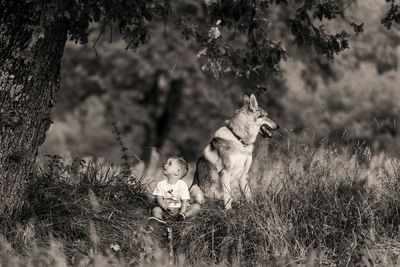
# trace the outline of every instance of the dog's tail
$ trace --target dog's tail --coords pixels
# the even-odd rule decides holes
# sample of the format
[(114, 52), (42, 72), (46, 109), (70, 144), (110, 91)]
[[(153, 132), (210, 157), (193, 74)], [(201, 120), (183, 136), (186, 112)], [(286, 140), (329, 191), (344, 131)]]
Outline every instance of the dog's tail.
[(199, 164), (200, 160), (198, 160), (196, 164), (196, 168), (193, 179), (191, 186), (190, 185), (189, 190), (194, 186), (196, 185), (199, 186), (199, 181), (200, 183), (199, 176)]
[(212, 170), (212, 166), (210, 162), (203, 156), (201, 156), (198, 160), (196, 164), (196, 169), (194, 175), (192, 185), (189, 187), (191, 188), (196, 185), (203, 190), (209, 185), (210, 181), (209, 177), (210, 177)]

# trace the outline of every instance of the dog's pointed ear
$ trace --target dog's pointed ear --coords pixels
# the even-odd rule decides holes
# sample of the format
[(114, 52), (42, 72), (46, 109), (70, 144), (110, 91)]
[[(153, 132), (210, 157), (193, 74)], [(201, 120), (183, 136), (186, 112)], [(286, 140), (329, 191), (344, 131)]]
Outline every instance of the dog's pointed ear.
[(255, 111), (258, 109), (258, 103), (255, 96), (252, 93), (249, 100), (249, 109), (254, 112)]

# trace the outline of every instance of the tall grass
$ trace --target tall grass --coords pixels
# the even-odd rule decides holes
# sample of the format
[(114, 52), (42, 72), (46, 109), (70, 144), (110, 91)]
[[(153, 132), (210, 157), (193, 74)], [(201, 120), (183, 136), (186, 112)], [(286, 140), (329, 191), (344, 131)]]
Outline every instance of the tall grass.
[[(263, 266), (305, 265), (309, 266), (330, 265), (347, 266), (358, 265), (398, 265), (400, 252), (399, 234), (400, 216), (400, 161), (395, 158), (388, 158), (384, 154), (374, 155), (367, 153), (350, 154), (346, 149), (288, 146), (268, 155), (264, 149), (258, 150), (252, 170), (253, 202), (236, 201), (232, 210), (226, 211), (221, 209), (218, 203), (207, 203), (198, 217), (182, 222), (169, 222), (174, 232), (175, 264), (182, 265), (206, 266), (210, 265)], [(167, 251), (146, 225), (151, 206), (146, 201), (142, 177), (135, 177), (127, 165), (115, 168), (96, 160), (85, 162), (79, 158), (66, 162), (58, 156), (51, 156), (35, 177), (29, 196), (29, 206), (24, 220), (17, 225), (11, 222), (2, 224), (3, 239), (0, 243), (0, 265), (5, 266), (63, 266), (67, 265), (162, 266), (170, 262)]]
[[(254, 198), (252, 203), (240, 203), (231, 211), (206, 210), (197, 219), (183, 225), (178, 225), (178, 229), (182, 234), (177, 246), (194, 262), (202, 261), (244, 265), (275, 265), (298, 264), (319, 265), (323, 264), (344, 266), (363, 263), (367, 265), (382, 264), (399, 264), (397, 250), (384, 250), (385, 245), (388, 241), (393, 249), (393, 238), (399, 238), (399, 168), (398, 159), (389, 159), (381, 156), (365, 159), (348, 154), (346, 150), (332, 148), (318, 149), (291, 147), (285, 151), (274, 154), (265, 159), (260, 159), (262, 164), (273, 170), (260, 172), (255, 169), (254, 180), (258, 180), (257, 187), (253, 185)], [(371, 163), (366, 165), (364, 159)]]

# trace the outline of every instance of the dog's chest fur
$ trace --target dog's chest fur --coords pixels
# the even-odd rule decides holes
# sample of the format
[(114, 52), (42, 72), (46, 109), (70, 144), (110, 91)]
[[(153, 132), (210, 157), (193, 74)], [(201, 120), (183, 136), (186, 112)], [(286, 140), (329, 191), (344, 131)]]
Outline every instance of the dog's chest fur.
[(240, 176), (245, 172), (247, 171), (246, 164), (249, 160), (252, 160), (252, 155), (247, 153), (244, 153), (240, 151), (235, 151), (235, 153), (229, 154), (230, 167), (231, 168), (227, 170), (231, 173), (232, 176)]
[(215, 134), (213, 140), (204, 151), (204, 155), (209, 161), (214, 163), (218, 171), (222, 171), (224, 169), (230, 173), (232, 179), (240, 178), (244, 174), (242, 173), (248, 172), (252, 158), (252, 154), (254, 146), (252, 144), (245, 146), (237, 139), (227, 127), (220, 127)]

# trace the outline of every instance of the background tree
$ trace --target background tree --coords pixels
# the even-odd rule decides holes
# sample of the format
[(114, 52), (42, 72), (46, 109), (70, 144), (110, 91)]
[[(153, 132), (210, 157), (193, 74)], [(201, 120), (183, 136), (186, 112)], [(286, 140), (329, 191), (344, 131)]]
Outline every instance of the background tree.
[[(280, 41), (269, 39), (268, 30), (274, 26), (268, 18), (274, 8), (278, 8), (289, 14), (287, 29), (294, 37), (294, 42), (302, 46), (310, 46), (318, 53), (331, 60), (337, 54), (348, 48), (348, 33), (344, 31), (337, 33), (327, 33), (323, 23), (328, 20), (341, 19), (349, 23), (357, 34), (362, 31), (362, 25), (349, 21), (342, 15), (345, 4), (338, 1), (294, 1), (294, 3), (282, 0), (270, 1), (264, 0), (242, 1), (207, 0), (203, 3), (194, 1), (189, 4), (179, 1), (172, 3), (168, 1), (102, 1), (80, 0), (76, 1), (30, 0), (9, 1), (1, 0), (0, 5), (0, 107), (1, 135), (0, 144), (0, 216), (9, 218), (18, 216), (24, 203), (26, 187), (33, 169), (38, 147), (45, 139), (46, 132), (51, 122), (50, 115), (51, 108), (55, 105), (59, 91), (60, 63), (67, 37), (80, 43), (86, 43), (88, 39), (88, 28), (91, 22), (99, 22), (101, 26), (99, 36), (106, 27), (112, 29), (113, 25), (117, 25), (126, 43), (126, 48), (135, 49), (148, 41), (151, 35), (149, 29), (153, 22), (163, 21), (166, 27), (173, 25), (181, 30), (185, 37), (196, 41), (203, 70), (211, 70), (215, 77), (220, 77), (225, 72), (248, 77), (254, 73), (278, 73), (280, 60), (288, 58)], [(383, 22), (388, 27), (399, 21), (398, 8), (394, 1), (388, 1), (390, 8)], [(192, 15), (190, 4), (203, 7), (196, 17)]]

